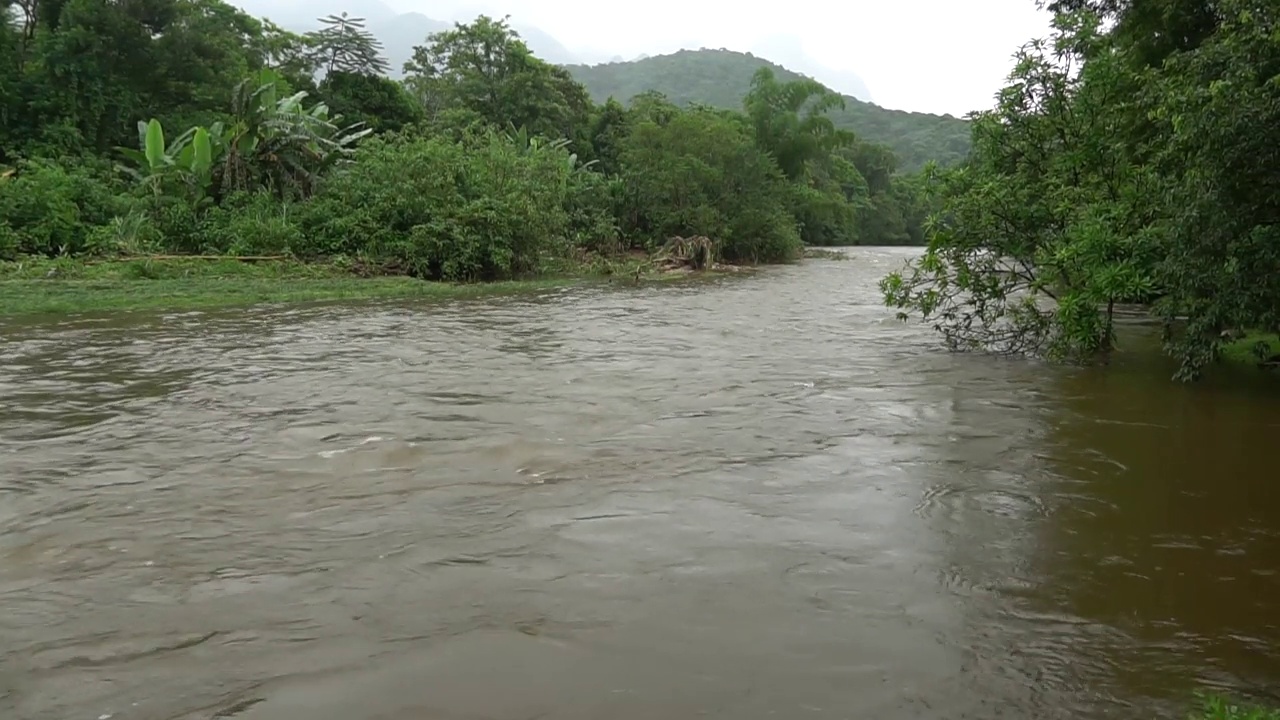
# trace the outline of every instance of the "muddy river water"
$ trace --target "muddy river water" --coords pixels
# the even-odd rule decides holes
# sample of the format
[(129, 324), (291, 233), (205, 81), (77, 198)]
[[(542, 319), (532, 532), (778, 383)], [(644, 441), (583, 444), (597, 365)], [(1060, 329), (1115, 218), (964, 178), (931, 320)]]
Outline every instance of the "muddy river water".
[(875, 281), (913, 251), (853, 249), (849, 261), (809, 261), (748, 276), (660, 287), (577, 288), (530, 296), (430, 304), (350, 304), (192, 313), (0, 320), (0, 718), (24, 720), (527, 720), (1023, 718), (1181, 718), (1198, 687), (1280, 702), (1280, 391), (1251, 372), (1181, 387), (1158, 357), (1124, 352), (1110, 368), (1076, 369), (942, 352), (929, 329), (900, 322), (881, 304)]

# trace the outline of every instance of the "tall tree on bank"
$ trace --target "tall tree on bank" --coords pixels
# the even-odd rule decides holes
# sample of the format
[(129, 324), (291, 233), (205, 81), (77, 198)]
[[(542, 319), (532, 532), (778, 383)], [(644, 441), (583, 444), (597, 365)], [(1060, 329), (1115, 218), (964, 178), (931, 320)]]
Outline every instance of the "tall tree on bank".
[(351, 17), (345, 12), (340, 15), (329, 15), (318, 20), (325, 27), (306, 35), (312, 46), (315, 59), (326, 74), (340, 72), (361, 75), (383, 75), (389, 70), (389, 64), (383, 56), (383, 45), (365, 27), (365, 18)]
[(1247, 0), (1061, 0), (1052, 42), (1034, 42), (1023, 52), (996, 109), (974, 119), (974, 153), (966, 166), (935, 177), (943, 210), (933, 219), (929, 250), (920, 261), (884, 281), (887, 302), (931, 320), (953, 347), (1028, 352), (1085, 360), (1112, 348), (1114, 307), (1123, 302), (1147, 302), (1164, 323), (1167, 349), (1181, 361), (1179, 377), (1193, 378), (1216, 357), (1227, 331), (1280, 329), (1280, 112), (1280, 5)]
[(426, 44), (415, 48), (413, 57), (405, 65), (406, 85), (422, 102), (429, 116), (436, 117), (447, 111), (462, 111), (487, 124), (501, 128), (523, 128), (532, 135), (577, 139), (589, 130), (591, 103), (584, 88), (565, 70), (538, 59), (504, 18), (499, 20), (482, 15), (470, 24), (457, 23), (453, 29), (431, 35)]

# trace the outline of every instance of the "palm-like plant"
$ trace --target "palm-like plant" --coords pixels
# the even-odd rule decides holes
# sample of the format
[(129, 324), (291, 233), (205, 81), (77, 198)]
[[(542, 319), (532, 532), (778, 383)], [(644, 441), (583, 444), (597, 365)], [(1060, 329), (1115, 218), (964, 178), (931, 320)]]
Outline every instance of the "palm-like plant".
[(330, 116), (328, 106), (320, 102), (307, 109), (303, 103), (309, 94), (300, 91), (286, 96), (287, 86), (279, 74), (272, 70), (264, 70), (238, 84), (233, 97), (232, 117), (226, 132), (226, 151), (221, 163), (220, 180), (223, 191), (249, 190), (265, 187), (282, 196), (307, 197), (314, 191), (318, 177), (326, 170), (347, 158), (354, 150), (354, 144), (372, 131), (357, 124), (339, 127), (340, 116)]

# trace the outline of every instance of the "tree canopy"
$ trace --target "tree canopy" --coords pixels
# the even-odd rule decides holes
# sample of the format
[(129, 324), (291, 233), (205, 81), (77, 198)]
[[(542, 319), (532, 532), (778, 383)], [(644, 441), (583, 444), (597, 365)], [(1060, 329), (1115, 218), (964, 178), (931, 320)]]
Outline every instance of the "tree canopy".
[(1024, 46), (997, 106), (974, 120), (972, 156), (960, 167), (933, 175), (931, 183), (941, 209), (932, 221), (928, 253), (905, 272), (889, 276), (884, 285), (889, 303), (931, 319), (953, 347), (1039, 353), (1086, 360), (1113, 348), (1115, 308), (1123, 303), (1145, 303), (1164, 324), (1167, 349), (1181, 361), (1180, 376), (1192, 378), (1216, 357), (1224, 339), (1244, 331), (1273, 332), (1280, 328), (1280, 57), (1280, 5), (1243, 0), (1165, 0), (1146, 2), (1061, 0), (1053, 37)]
[[(567, 66), (574, 77), (583, 84), (596, 102), (603, 102), (611, 97), (625, 103), (648, 91), (657, 91), (681, 107), (693, 104), (729, 109), (740, 109), (743, 97), (750, 91), (756, 71), (767, 66), (781, 82), (804, 80), (802, 76), (754, 55), (726, 50), (688, 50), (629, 62)], [(888, 146), (899, 159), (900, 168), (907, 172), (917, 171), (932, 161), (946, 166), (960, 161), (969, 151), (969, 128), (965, 119), (888, 109), (845, 95), (843, 105), (832, 109), (828, 116), (837, 128), (854, 132), (863, 141)]]

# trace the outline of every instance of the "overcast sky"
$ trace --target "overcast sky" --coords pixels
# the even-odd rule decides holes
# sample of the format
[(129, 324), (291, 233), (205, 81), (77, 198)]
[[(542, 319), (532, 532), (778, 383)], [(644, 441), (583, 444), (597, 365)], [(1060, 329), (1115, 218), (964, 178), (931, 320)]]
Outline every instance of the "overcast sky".
[(575, 52), (598, 59), (670, 52), (681, 48), (718, 47), (748, 51), (798, 40), (807, 56), (834, 71), (855, 72), (866, 84), (874, 101), (883, 107), (958, 115), (989, 107), (1011, 66), (1011, 56), (1023, 42), (1048, 33), (1049, 16), (1037, 10), (1034, 0), (823, 0), (815, 2), (761, 2), (757, 0), (652, 0), (623, 2), (600, 0), (386, 0), (398, 11), (414, 11), (445, 20), (464, 19), (484, 11), (492, 15), (512, 14), (513, 21), (538, 26)]

